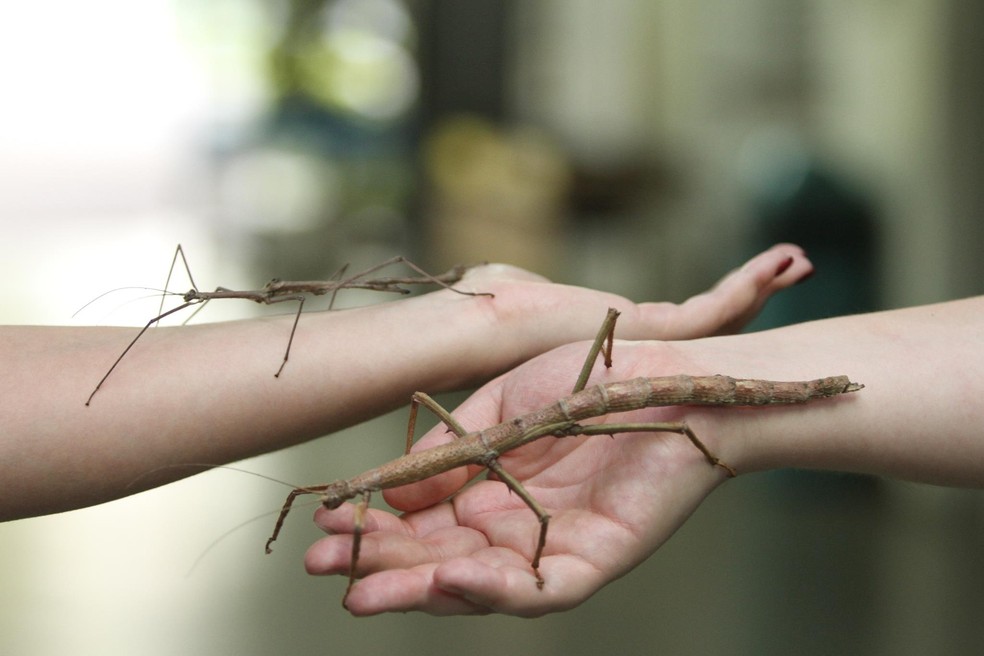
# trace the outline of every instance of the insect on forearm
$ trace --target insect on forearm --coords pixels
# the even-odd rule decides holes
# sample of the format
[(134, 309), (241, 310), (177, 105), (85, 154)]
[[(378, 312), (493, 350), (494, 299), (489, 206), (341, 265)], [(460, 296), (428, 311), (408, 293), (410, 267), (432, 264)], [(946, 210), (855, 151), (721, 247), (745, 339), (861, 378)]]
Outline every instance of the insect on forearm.
[[(593, 343), (571, 394), (543, 408), (480, 431), (468, 431), (428, 395), (417, 391), (412, 397), (405, 455), (354, 477), (324, 484), (296, 488), (287, 497), (265, 549), (268, 554), (297, 495), (316, 494), (326, 508), (333, 509), (360, 495), (361, 501), (356, 507), (348, 586), (343, 601), (343, 606), (356, 578), (363, 519), (372, 492), (413, 483), (462, 466), (479, 464), (486, 467), (533, 511), (539, 520), (540, 528), (530, 567), (540, 589), (545, 582), (538, 568), (546, 542), (550, 515), (498, 461), (500, 454), (547, 436), (559, 438), (578, 435), (611, 435), (628, 432), (671, 432), (683, 435), (701, 452), (709, 464), (722, 470), (729, 476), (737, 475), (735, 470), (715, 456), (698, 438), (685, 422), (582, 424), (578, 422), (593, 417), (651, 407), (680, 405), (755, 406), (804, 403), (860, 390), (864, 385), (852, 382), (844, 375), (805, 381), (782, 382), (721, 376), (694, 376), (684, 375), (644, 378), (586, 386), (587, 379), (599, 354), (603, 354), (606, 367), (610, 368), (614, 329), (619, 312), (610, 309)], [(458, 438), (448, 443), (409, 454), (418, 408), (422, 405), (432, 411)]]
[[(347, 266), (342, 268), (330, 280), (316, 281), (288, 281), (273, 279), (259, 290), (236, 290), (220, 287), (211, 292), (200, 291), (195, 283), (183, 249), (179, 243), (175, 251), (165, 285), (164, 296), (176, 294), (166, 291), (179, 256), (193, 288), (181, 295), (183, 302), (176, 307), (163, 312), (163, 296), (158, 315), (146, 323), (124, 349), (98, 382), (84, 404), (89, 407), (94, 396), (145, 332), (165, 318), (193, 306), (197, 306), (186, 322), (196, 315), (208, 302), (218, 299), (245, 299), (261, 304), (271, 305), (283, 302), (297, 302), (297, 309), (282, 360), (274, 376), (279, 378), (288, 360), (292, 344), (307, 295), (318, 296), (330, 295), (329, 310), (333, 305), (339, 290), (356, 289), (394, 293), (403, 295), (411, 293), (407, 286), (433, 284), (466, 296), (493, 296), (488, 293), (462, 291), (451, 286), (462, 279), (468, 267), (457, 266), (442, 274), (431, 275), (400, 255), (353, 275), (345, 276)], [(401, 277), (370, 277), (378, 271), (395, 264), (402, 264), (418, 275)]]

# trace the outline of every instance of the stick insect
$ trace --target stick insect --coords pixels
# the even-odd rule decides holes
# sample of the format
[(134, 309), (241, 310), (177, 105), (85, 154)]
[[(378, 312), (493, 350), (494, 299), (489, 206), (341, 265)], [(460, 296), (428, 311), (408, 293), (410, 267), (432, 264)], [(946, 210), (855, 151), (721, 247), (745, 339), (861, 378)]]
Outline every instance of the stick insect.
[[(550, 515), (498, 461), (500, 454), (546, 436), (605, 435), (628, 432), (670, 432), (685, 436), (701, 453), (710, 465), (720, 468), (729, 476), (736, 476), (735, 470), (715, 456), (698, 438), (685, 422), (623, 423), (585, 425), (577, 422), (588, 418), (650, 407), (679, 405), (754, 406), (801, 403), (858, 391), (864, 386), (853, 382), (843, 375), (807, 381), (784, 382), (714, 376), (695, 376), (683, 375), (636, 379), (585, 386), (598, 355), (603, 354), (605, 367), (611, 367), (614, 330), (618, 312), (610, 309), (589, 351), (571, 394), (543, 408), (479, 431), (468, 431), (431, 397), (418, 391), (412, 397), (405, 455), (355, 477), (324, 484), (296, 488), (288, 495), (266, 546), (266, 553), (270, 552), (296, 497), (307, 494), (318, 495), (325, 508), (336, 509), (347, 500), (362, 496), (356, 507), (348, 586), (342, 601), (343, 607), (355, 581), (361, 540), (362, 524), (372, 492), (413, 483), (461, 466), (479, 464), (486, 467), (530, 508), (539, 520), (540, 530), (530, 567), (541, 590), (546, 582), (538, 570), (545, 545)], [(417, 412), (421, 405), (433, 412), (457, 437), (451, 442), (410, 454)]]
[[(493, 296), (489, 293), (461, 291), (451, 286), (460, 280), (469, 267), (457, 266), (440, 275), (431, 275), (407, 259), (401, 256), (394, 257), (354, 275), (345, 277), (347, 265), (328, 280), (318, 281), (286, 281), (274, 278), (259, 290), (234, 290), (219, 286), (212, 292), (201, 292), (195, 283), (182, 247), (178, 243), (165, 284), (164, 296), (174, 295), (166, 290), (179, 257), (193, 287), (181, 296), (183, 302), (175, 308), (163, 311), (163, 297), (157, 315), (145, 324), (120, 354), (96, 385), (85, 402), (88, 407), (93, 398), (123, 359), (147, 330), (165, 318), (192, 306), (197, 306), (185, 323), (195, 316), (209, 302), (216, 299), (244, 299), (267, 305), (292, 301), (299, 303), (297, 309), (282, 360), (274, 376), (279, 378), (288, 360), (291, 347), (307, 294), (317, 296), (330, 295), (329, 309), (333, 307), (336, 296), (342, 289), (357, 289), (395, 293), (405, 295), (411, 292), (405, 285), (434, 284), (466, 296)], [(399, 277), (368, 277), (380, 270), (395, 264), (403, 264), (415, 272), (417, 276)]]

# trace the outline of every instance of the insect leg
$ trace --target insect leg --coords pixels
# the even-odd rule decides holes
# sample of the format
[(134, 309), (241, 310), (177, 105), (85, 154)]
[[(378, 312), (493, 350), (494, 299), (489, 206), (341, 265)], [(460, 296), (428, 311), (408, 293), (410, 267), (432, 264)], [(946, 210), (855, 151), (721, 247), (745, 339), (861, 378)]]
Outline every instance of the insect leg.
[(96, 385), (86, 401), (84, 405), (89, 406), (94, 396), (129, 351), (146, 331), (153, 325), (169, 315), (201, 302), (199, 299), (195, 299), (163, 313), (152, 319), (144, 326), (127, 346)]
[(353, 529), (353, 541), (348, 583), (342, 601), (342, 607), (347, 608), (346, 602), (349, 594), (355, 582), (359, 555), (361, 545), (361, 541), (364, 518), (368, 508), (371, 492), (367, 491), (363, 493), (362, 500), (355, 506), (355, 512)]
[(612, 353), (615, 324), (620, 313), (610, 307), (594, 340), (571, 393), (579, 392), (584, 389), (599, 353), (603, 353), (605, 366), (609, 369), (612, 365)]
[(265, 552), (269, 555), (272, 551), (271, 544), (277, 539), (286, 518), (296, 497), (305, 494), (316, 494), (327, 488), (327, 485), (319, 485), (310, 487), (296, 488), (290, 492), (278, 516), (274, 529), (265, 546)]
[(458, 437), (466, 435), (468, 431), (452, 417), (450, 413), (431, 397), (423, 392), (415, 392), (412, 396), (409, 416), (406, 447), (405, 453), (409, 453), (413, 440), (417, 415), (419, 406), (422, 405), (428, 409), (433, 413)]
[[(198, 289), (193, 278), (190, 268), (180, 243), (176, 247), (165, 283), (164, 290), (167, 290), (178, 258), (180, 256), (187, 274), (189, 280), (192, 286), (192, 290), (197, 291)], [(164, 295), (162, 296), (159, 311), (160, 315), (163, 311)]]
[[(335, 281), (340, 280), (350, 265), (346, 263), (335, 272), (329, 279)], [(328, 310), (333, 309), (337, 295), (341, 287), (336, 286), (332, 291), (328, 306)]]
[(671, 432), (683, 435), (702, 453), (709, 464), (722, 469), (731, 477), (737, 476), (736, 470), (715, 456), (705, 444), (701, 441), (685, 422), (654, 422), (652, 423), (635, 423), (586, 425), (575, 424), (558, 437), (570, 435), (611, 435), (622, 432)]
[[(342, 287), (359, 282), (381, 288), (388, 288), (392, 291), (410, 292), (398, 286), (404, 284), (434, 284), (462, 295), (469, 296), (483, 296), (494, 297), (494, 294), (486, 292), (469, 292), (457, 289), (452, 284), (460, 280), (466, 268), (462, 267), (457, 267), (446, 273), (437, 276), (430, 274), (403, 256), (396, 256), (369, 268), (340, 282)], [(389, 277), (373, 279), (367, 279), (367, 276), (386, 267), (399, 263), (403, 264), (418, 274), (418, 277)]]
[(529, 494), (518, 480), (503, 469), (500, 463), (493, 458), (484, 463), (512, 492), (516, 493), (537, 516), (540, 524), (540, 530), (536, 549), (531, 563), (531, 567), (536, 577), (538, 589), (542, 589), (545, 581), (539, 571), (540, 561), (545, 544), (546, 537), (550, 516), (542, 506)]
[(290, 351), (302, 311), (304, 306), (305, 298), (301, 293), (297, 295), (269, 298), (263, 301), (267, 304), (271, 304), (288, 301), (298, 301), (298, 308), (294, 318), (287, 345), (282, 361), (274, 377), (279, 378), (282, 371), (288, 360)]

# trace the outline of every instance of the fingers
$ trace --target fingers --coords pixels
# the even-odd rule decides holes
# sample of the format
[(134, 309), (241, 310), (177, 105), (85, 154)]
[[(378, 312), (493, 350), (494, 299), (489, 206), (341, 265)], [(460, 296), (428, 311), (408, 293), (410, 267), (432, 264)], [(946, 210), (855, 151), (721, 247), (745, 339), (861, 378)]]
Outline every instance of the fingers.
[(573, 608), (581, 603), (601, 586), (601, 577), (585, 561), (573, 556), (553, 556), (542, 559), (540, 569), (546, 583), (540, 589), (530, 572), (529, 565), (519, 554), (505, 550), (486, 550), (474, 558), (450, 560), (436, 568), (433, 575), (435, 586), (447, 593), (452, 594), (470, 604), (496, 613), (525, 617), (536, 617)]
[(737, 332), (755, 318), (769, 298), (777, 292), (802, 282), (811, 276), (815, 269), (800, 247), (790, 244), (779, 244), (751, 259), (739, 269), (727, 275), (709, 294), (720, 299), (722, 310), (722, 320), (715, 334), (725, 334)]
[(568, 609), (577, 605), (591, 594), (590, 581), (597, 579), (588, 572), (563, 571), (565, 567), (551, 568), (552, 561), (560, 564), (560, 558), (546, 558), (542, 563), (546, 578), (552, 570), (557, 574), (556, 581), (551, 576), (543, 588), (538, 587), (527, 562), (522, 556), (511, 550), (493, 547), (482, 550), (468, 557), (456, 557), (440, 563), (431, 562), (404, 569), (392, 569), (370, 574), (356, 583), (346, 599), (346, 608), (355, 615), (362, 616), (391, 612), (419, 611), (434, 615), (470, 615), (496, 613), (525, 617), (535, 617)]
[(801, 282), (812, 274), (815, 269), (801, 247), (791, 244), (778, 244), (756, 256), (747, 262), (738, 270), (729, 274), (717, 286), (722, 287), (727, 283), (734, 283), (737, 288), (744, 287), (744, 294), (755, 301), (764, 302), (771, 294)]
[(731, 272), (709, 291), (693, 297), (679, 306), (666, 317), (665, 304), (643, 304), (640, 308), (656, 323), (662, 315), (664, 328), (660, 339), (687, 339), (717, 334), (737, 332), (756, 316), (764, 304), (774, 293), (803, 281), (813, 273), (813, 266), (800, 247), (790, 244), (779, 244), (747, 261), (742, 267)]
[[(367, 516), (356, 568), (356, 577), (361, 579), (350, 591), (346, 599), (346, 608), (355, 615), (371, 615), (384, 612), (418, 610), (437, 615), (486, 613), (491, 611), (434, 585), (433, 573), (440, 563), (448, 558), (460, 558), (489, 548), (487, 540), (480, 532), (446, 523), (455, 519), (449, 504), (442, 504), (441, 511), (419, 522), (424, 538), (415, 537), (415, 526), (385, 512), (372, 510)], [(351, 566), (352, 552), (352, 535), (331, 535), (311, 545), (305, 557), (305, 570), (314, 575), (348, 574)], [(352, 530), (353, 513), (351, 503), (335, 511), (319, 511), (315, 518), (318, 525), (329, 531), (335, 528), (348, 532)]]
[[(346, 607), (355, 615), (370, 615), (385, 612), (421, 611), (436, 615), (501, 613), (527, 617), (568, 609), (580, 603), (603, 584), (602, 569), (571, 553), (550, 554), (541, 560), (540, 571), (547, 583), (541, 588), (531, 566), (529, 555), (507, 546), (491, 546), (489, 531), (459, 526), (457, 514), (450, 502), (403, 518), (376, 509), (367, 513), (356, 570), (357, 581), (346, 598)], [(336, 511), (319, 510), (315, 518), (318, 525), (329, 531), (338, 530), (344, 533), (318, 540), (307, 552), (304, 563), (308, 573), (318, 575), (348, 575), (352, 557), (352, 505), (347, 504)], [(534, 519), (522, 526), (524, 534), (530, 533)]]
[(471, 603), (461, 596), (442, 590), (433, 583), (433, 574), (436, 564), (407, 570), (392, 570), (379, 573), (356, 583), (350, 591), (346, 599), (346, 610), (357, 616), (368, 616), (388, 612), (399, 612), (420, 611), (439, 616), (489, 614), (489, 610), (479, 605)]
[[(407, 568), (456, 556), (469, 554), (488, 545), (487, 539), (478, 531), (458, 525), (452, 504), (441, 504), (413, 515), (410, 521), (384, 511), (372, 509), (366, 514), (356, 574), (361, 577), (371, 573), (394, 568)], [(333, 535), (318, 541), (307, 550), (304, 566), (311, 575), (348, 574), (351, 562), (354, 509), (353, 504), (346, 504), (336, 510), (331, 511), (321, 508), (315, 515), (315, 524)]]
[(517, 554), (505, 549), (490, 548), (468, 558), (455, 558), (443, 563), (428, 565), (409, 570), (383, 572), (370, 576), (354, 586), (347, 600), (348, 608), (356, 615), (368, 615), (386, 612), (420, 611), (435, 615), (486, 614), (493, 612), (528, 617), (542, 615), (562, 607), (553, 608), (551, 602), (555, 595), (538, 588), (526, 562)]

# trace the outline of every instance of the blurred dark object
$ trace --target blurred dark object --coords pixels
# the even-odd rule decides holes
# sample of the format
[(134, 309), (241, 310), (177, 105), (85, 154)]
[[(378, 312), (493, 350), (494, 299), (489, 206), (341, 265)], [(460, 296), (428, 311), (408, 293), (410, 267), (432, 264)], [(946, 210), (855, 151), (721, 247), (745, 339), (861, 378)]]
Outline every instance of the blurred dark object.
[(637, 210), (654, 195), (666, 194), (673, 182), (670, 171), (660, 162), (636, 160), (623, 161), (618, 166), (600, 167), (591, 167), (576, 163), (573, 169), (569, 203), (571, 208), (572, 217), (577, 221), (608, 220), (614, 215)]
[(817, 269), (814, 276), (807, 282), (785, 291), (772, 300), (749, 329), (756, 330), (828, 317), (872, 311), (880, 308), (877, 222), (871, 201), (846, 181), (813, 160), (806, 160), (803, 164), (779, 171), (757, 193), (752, 253), (779, 242), (791, 242), (802, 246)]

